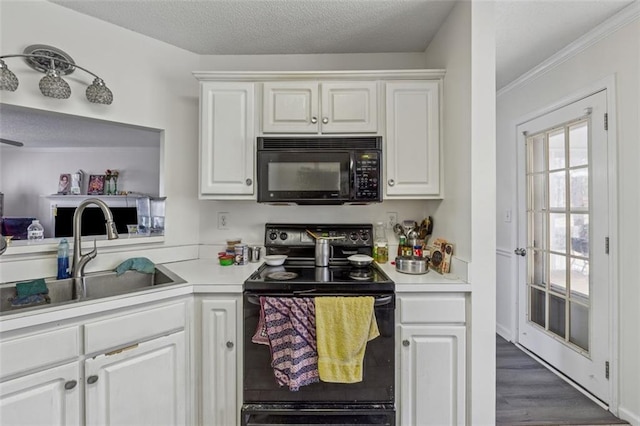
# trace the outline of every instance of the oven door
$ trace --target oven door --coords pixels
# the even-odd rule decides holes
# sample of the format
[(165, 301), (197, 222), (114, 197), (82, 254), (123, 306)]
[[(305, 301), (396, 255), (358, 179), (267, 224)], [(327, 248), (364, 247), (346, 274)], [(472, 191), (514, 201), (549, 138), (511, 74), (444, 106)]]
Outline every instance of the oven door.
[[(319, 382), (300, 387), (298, 391), (294, 392), (277, 384), (271, 364), (271, 354), (268, 346), (253, 343), (252, 338), (257, 328), (260, 312), (259, 296), (269, 296), (269, 294), (244, 292), (244, 348), (243, 367), (244, 371), (243, 386), (242, 426), (293, 425), (395, 425), (395, 413), (394, 392), (395, 372), (394, 357), (395, 347), (394, 334), (395, 328), (394, 321), (395, 297), (393, 293), (376, 295), (374, 308), (380, 336), (367, 343), (363, 365), (363, 378), (361, 382), (348, 384)], [(349, 296), (362, 296), (353, 294)]]
[(384, 294), (375, 296), (375, 315), (380, 333), (379, 337), (367, 342), (363, 366), (363, 378), (361, 382), (348, 384), (319, 382), (300, 387), (298, 391), (294, 392), (277, 384), (271, 364), (271, 352), (268, 346), (251, 342), (259, 320), (260, 308), (259, 295), (246, 292), (244, 296), (244, 382), (243, 387), (244, 403), (271, 404), (275, 403), (336, 404), (354, 405), (363, 404), (389, 404), (393, 406), (395, 373), (394, 356), (395, 351), (394, 332), (394, 317), (395, 299), (394, 294)]
[(332, 151), (326, 152), (304, 151), (258, 151), (257, 157), (258, 187), (258, 202), (270, 203), (279, 202), (291, 202), (299, 204), (340, 204), (349, 201), (351, 184), (350, 179), (351, 155), (349, 151)]

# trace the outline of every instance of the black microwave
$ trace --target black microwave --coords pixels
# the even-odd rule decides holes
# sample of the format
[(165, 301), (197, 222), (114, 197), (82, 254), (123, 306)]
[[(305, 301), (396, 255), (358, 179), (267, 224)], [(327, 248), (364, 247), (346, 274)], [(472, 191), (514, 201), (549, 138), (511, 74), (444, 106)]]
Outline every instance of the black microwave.
[(382, 137), (258, 137), (257, 142), (257, 191), (258, 202), (265, 203), (326, 204), (365, 204), (382, 201)]

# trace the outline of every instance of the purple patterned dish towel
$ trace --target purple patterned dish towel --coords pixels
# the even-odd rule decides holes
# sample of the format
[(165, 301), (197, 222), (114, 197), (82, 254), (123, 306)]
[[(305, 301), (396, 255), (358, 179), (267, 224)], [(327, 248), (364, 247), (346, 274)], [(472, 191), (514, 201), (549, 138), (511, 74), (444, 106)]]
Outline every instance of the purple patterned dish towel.
[(264, 306), (265, 324), (272, 355), (272, 365), (277, 383), (281, 386), (288, 386), (291, 391), (298, 391), (300, 387), (314, 383), (319, 381), (317, 348), (316, 344), (315, 313), (315, 307), (313, 298), (293, 298), (265, 297)]
[(252, 342), (257, 344), (261, 344), (269, 346), (270, 345), (269, 340), (267, 334), (264, 311), (264, 305), (266, 297), (262, 296), (259, 298), (260, 304), (260, 311), (258, 324), (255, 332), (252, 338)]

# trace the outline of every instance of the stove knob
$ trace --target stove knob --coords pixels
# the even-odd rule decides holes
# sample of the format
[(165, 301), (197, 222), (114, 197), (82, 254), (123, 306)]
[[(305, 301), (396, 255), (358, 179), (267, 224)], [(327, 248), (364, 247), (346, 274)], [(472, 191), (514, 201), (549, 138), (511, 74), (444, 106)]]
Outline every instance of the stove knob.
[(356, 241), (358, 238), (358, 234), (356, 232), (352, 232), (350, 235), (350, 239), (353, 241)]
[(280, 239), (284, 241), (285, 240), (287, 240), (288, 236), (289, 235), (285, 232), (281, 232), (280, 235)]
[(269, 239), (272, 240), (272, 241), (277, 239), (278, 235), (275, 231), (273, 231), (269, 233)]
[(361, 239), (364, 241), (368, 241), (370, 237), (369, 233), (366, 231), (362, 231), (361, 234)]

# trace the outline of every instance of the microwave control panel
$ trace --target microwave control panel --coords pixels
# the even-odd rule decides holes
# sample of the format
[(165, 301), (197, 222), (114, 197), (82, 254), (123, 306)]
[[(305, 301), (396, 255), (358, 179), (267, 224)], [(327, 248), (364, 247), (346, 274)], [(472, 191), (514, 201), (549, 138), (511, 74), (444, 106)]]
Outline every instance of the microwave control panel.
[(381, 199), (379, 188), (381, 176), (380, 152), (357, 152), (355, 160), (355, 195), (357, 200), (365, 200), (378, 201)]

